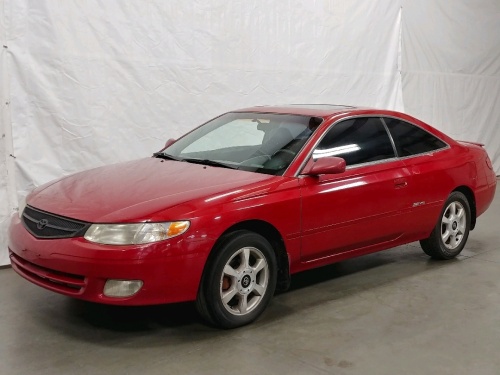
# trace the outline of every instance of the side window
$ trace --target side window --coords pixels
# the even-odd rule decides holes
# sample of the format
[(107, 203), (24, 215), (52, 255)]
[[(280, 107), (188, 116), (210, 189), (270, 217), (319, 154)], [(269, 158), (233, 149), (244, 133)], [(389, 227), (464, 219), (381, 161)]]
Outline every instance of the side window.
[(446, 143), (445, 143), (433, 135), (418, 127), (398, 119), (390, 118), (383, 118), (390, 132), (396, 146), (398, 156), (402, 157), (431, 152), (446, 147)]
[(333, 126), (327, 133), (313, 153), (313, 159), (330, 156), (337, 156), (345, 159), (347, 166), (387, 159), (396, 157), (388, 134), (379, 118), (356, 118), (341, 122)]

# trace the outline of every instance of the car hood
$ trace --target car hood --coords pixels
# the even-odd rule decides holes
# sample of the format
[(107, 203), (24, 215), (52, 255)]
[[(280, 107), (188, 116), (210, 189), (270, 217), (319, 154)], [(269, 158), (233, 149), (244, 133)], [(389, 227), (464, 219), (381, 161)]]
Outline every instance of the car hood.
[(185, 215), (198, 209), (201, 201), (205, 205), (222, 203), (221, 198), (232, 199), (258, 191), (278, 177), (268, 175), (156, 158), (146, 158), (102, 167), (78, 173), (44, 185), (34, 190), (27, 198), (27, 203), (36, 208), (63, 216), (90, 222), (129, 222), (159, 219), (163, 220), (176, 219), (165, 216), (165, 210), (182, 204)]

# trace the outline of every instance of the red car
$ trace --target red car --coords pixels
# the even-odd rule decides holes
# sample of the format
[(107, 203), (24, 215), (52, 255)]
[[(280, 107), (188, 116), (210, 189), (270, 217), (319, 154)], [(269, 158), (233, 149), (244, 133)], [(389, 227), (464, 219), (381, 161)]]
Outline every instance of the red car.
[(231, 328), (252, 322), (263, 312), (276, 290), (284, 290), (289, 286), (291, 274), (418, 240), (426, 254), (436, 259), (451, 259), (461, 252), (478, 217), (488, 208), (494, 196), (496, 181), (491, 162), (481, 145), (469, 142), (458, 142), (415, 118), (393, 111), (333, 105), (291, 105), (281, 107), (263, 106), (229, 112), (206, 123), (175, 141), (170, 140), (164, 149), (151, 157), (88, 170), (38, 187), (27, 197), (26, 204), (13, 219), (9, 231), (9, 252), (13, 269), (29, 281), (52, 291), (94, 302), (121, 305), (143, 305), (193, 301), (204, 318), (218, 327)]

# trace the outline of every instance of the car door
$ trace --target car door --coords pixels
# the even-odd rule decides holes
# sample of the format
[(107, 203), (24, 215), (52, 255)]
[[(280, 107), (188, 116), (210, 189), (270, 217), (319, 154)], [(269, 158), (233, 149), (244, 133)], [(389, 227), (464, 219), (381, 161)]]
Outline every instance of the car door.
[(336, 175), (302, 176), (302, 246), (301, 255), (303, 262), (384, 242), (390, 242), (402, 236), (408, 224), (406, 220), (402, 220), (408, 206), (410, 198), (407, 193), (410, 174), (404, 163), (396, 158), (394, 148), (387, 131), (380, 118), (374, 117), (357, 117), (334, 124), (327, 132), (313, 152), (311, 160), (327, 156), (337, 156), (345, 159), (347, 167), (346, 172)]

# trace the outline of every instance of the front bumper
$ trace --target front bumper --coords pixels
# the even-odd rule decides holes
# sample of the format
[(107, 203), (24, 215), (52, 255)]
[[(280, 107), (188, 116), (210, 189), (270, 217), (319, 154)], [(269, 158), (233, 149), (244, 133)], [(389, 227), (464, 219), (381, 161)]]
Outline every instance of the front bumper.
[[(31, 282), (45, 288), (68, 296), (99, 303), (123, 305), (148, 305), (195, 300), (206, 259), (213, 243), (210, 239), (187, 234), (154, 244), (126, 246), (112, 246), (90, 243), (82, 237), (59, 239), (37, 239), (25, 229), (18, 216), (13, 215), (9, 231), (9, 255), (13, 269), (20, 275)], [(104, 285), (108, 279), (129, 280), (142, 280), (144, 284), (134, 296), (116, 298), (103, 295)]]

